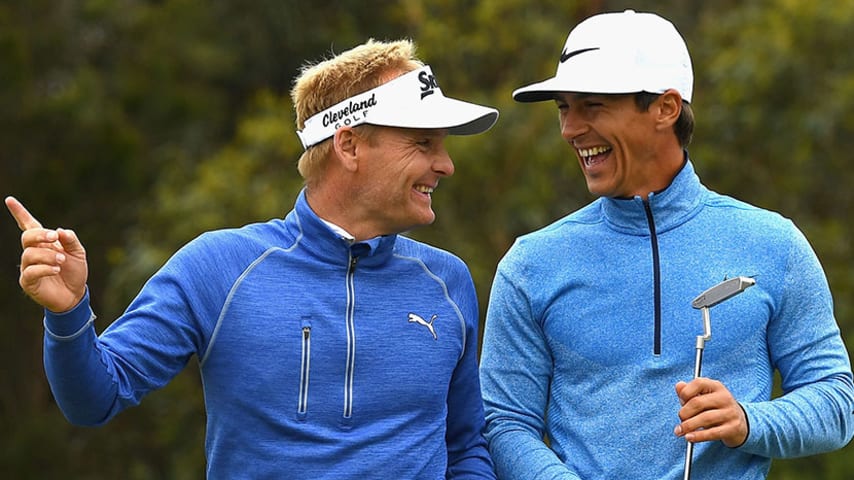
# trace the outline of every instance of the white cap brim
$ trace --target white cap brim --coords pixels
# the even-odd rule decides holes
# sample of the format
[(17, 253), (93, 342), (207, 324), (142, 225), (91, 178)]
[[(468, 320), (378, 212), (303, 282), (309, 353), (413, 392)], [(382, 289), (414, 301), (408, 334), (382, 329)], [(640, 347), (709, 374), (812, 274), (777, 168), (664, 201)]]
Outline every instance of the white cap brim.
[(643, 92), (659, 94), (674, 88), (686, 102), (690, 102), (693, 91), (693, 72), (690, 57), (684, 40), (673, 24), (657, 15), (626, 10), (620, 13), (606, 13), (595, 15), (582, 22), (571, 31), (561, 52), (555, 77), (522, 87), (513, 92), (513, 98), (520, 102), (536, 102), (554, 99), (557, 94), (564, 93), (627, 94)]

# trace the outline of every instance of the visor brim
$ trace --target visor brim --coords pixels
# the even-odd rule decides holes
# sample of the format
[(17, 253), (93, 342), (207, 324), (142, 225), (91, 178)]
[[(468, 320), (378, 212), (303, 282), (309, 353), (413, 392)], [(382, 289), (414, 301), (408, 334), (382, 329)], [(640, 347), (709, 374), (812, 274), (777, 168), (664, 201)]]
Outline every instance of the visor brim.
[(416, 106), (405, 108), (406, 113), (393, 111), (377, 112), (364, 123), (380, 126), (420, 129), (447, 129), (450, 135), (470, 135), (479, 134), (487, 131), (496, 123), (499, 113), (495, 109), (443, 96), (439, 96), (431, 102), (423, 102)]

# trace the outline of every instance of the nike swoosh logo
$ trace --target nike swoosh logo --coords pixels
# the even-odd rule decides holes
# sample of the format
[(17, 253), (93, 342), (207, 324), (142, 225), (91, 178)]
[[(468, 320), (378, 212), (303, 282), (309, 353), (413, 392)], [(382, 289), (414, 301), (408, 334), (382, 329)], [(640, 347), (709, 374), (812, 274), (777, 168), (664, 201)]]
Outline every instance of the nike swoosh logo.
[(599, 50), (599, 47), (591, 47), (587, 48), (571, 51), (573, 52), (568, 52), (564, 49), (560, 57), (560, 63), (563, 63), (569, 59), (577, 55), (590, 51)]

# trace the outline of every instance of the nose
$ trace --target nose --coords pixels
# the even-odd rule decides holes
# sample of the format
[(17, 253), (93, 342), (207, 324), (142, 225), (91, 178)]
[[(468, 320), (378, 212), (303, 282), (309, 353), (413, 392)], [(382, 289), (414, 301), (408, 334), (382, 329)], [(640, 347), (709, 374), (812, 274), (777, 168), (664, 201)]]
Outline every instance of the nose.
[(455, 171), (454, 164), (445, 146), (444, 142), (443, 140), (436, 152), (432, 167), (432, 170), (439, 175), (445, 177), (453, 175)]
[(587, 125), (582, 116), (576, 109), (568, 108), (562, 110), (560, 116), (560, 123), (561, 135), (567, 142), (572, 143), (572, 141), (586, 132)]

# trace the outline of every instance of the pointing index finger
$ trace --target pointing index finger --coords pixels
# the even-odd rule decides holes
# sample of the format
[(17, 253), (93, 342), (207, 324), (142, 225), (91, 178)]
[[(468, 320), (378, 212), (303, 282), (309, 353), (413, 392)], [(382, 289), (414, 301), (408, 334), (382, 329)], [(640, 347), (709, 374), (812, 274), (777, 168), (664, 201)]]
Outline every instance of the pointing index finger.
[(37, 228), (42, 228), (42, 224), (26, 209), (22, 203), (12, 196), (5, 197), (5, 203), (7, 208), (17, 223), (21, 231)]

